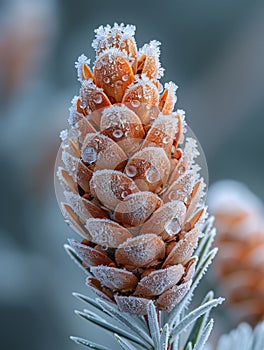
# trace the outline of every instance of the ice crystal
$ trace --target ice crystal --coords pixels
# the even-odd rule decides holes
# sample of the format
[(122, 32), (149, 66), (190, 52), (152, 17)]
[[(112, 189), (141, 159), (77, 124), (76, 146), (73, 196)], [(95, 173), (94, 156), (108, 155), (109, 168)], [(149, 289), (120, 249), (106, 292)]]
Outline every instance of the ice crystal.
[(78, 57), (78, 59), (75, 63), (75, 67), (77, 70), (78, 81), (82, 82), (83, 81), (83, 77), (82, 70), (84, 64), (85, 64), (89, 65), (90, 63), (90, 59), (88, 59), (83, 53), (82, 55)]
[(68, 136), (68, 131), (66, 128), (64, 131), (63, 129), (60, 133), (60, 137), (62, 141), (63, 141), (67, 140)]
[(154, 58), (156, 62), (158, 70), (157, 72), (157, 76), (154, 77), (158, 79), (159, 79), (162, 77), (163, 77), (165, 69), (161, 67), (160, 60), (159, 61), (160, 53), (160, 47), (161, 43), (160, 42), (156, 40), (153, 40), (149, 43), (144, 45), (139, 51), (139, 55), (145, 55), (150, 56)]
[(133, 25), (126, 25), (126, 26), (122, 23), (120, 24), (114, 23), (114, 25), (112, 28), (110, 25), (102, 26), (102, 25), (97, 29), (95, 31), (95, 38), (92, 43), (92, 47), (95, 49), (96, 53), (102, 51), (100, 50), (110, 48), (115, 45), (121, 47), (122, 47), (122, 43), (129, 39), (133, 39), (135, 33), (136, 27)]

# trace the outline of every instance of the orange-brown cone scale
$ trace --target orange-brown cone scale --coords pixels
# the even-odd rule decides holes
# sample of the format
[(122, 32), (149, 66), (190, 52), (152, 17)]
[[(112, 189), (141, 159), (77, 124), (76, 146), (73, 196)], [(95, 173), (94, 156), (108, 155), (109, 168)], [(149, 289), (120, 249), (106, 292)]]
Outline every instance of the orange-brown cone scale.
[(76, 64), (81, 85), (80, 95), (74, 99), (71, 111), (69, 130), (62, 132), (62, 163), (58, 168), (58, 176), (64, 193), (61, 205), (66, 220), (84, 239), (80, 242), (70, 239), (70, 244), (92, 276), (87, 278), (87, 285), (101, 296), (117, 304), (121, 311), (145, 315), (148, 301), (152, 299), (159, 310), (171, 310), (184, 296), (191, 286), (197, 258), (193, 256), (199, 234), (199, 227), (205, 216), (206, 210), (203, 203), (204, 183), (194, 159), (197, 155), (195, 140), (190, 138), (185, 140), (184, 135), (186, 128), (183, 110), (174, 111), (177, 86), (171, 82), (165, 85), (165, 91), (161, 92), (159, 80), (163, 73), (159, 59), (159, 43), (153, 40), (138, 51), (134, 36), (134, 26), (115, 25), (114, 27), (100, 27), (96, 32), (96, 38), (92, 45), (96, 51), (96, 58), (93, 69), (89, 67), (89, 62), (83, 54)]
[(263, 258), (264, 244), (264, 210), (263, 203), (243, 185), (237, 182), (225, 180), (213, 185), (209, 197), (212, 208), (212, 213), (215, 217), (215, 224), (218, 232), (217, 239), (217, 245), (222, 249), (223, 253), (216, 258), (215, 267), (219, 281), (221, 282), (221, 287), (226, 294), (229, 305), (233, 312), (233, 316), (240, 322), (245, 321), (254, 326), (264, 318), (264, 262)]

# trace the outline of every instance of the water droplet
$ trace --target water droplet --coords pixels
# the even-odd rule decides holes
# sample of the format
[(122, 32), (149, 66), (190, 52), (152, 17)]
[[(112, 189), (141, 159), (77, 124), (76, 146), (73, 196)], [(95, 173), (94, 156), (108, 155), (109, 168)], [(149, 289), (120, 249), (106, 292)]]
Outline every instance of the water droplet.
[(97, 232), (99, 233), (98, 237), (99, 236), (102, 243), (108, 242), (107, 241), (107, 235), (105, 233)]
[(108, 77), (104, 77), (104, 80), (103, 78), (104, 83), (108, 84), (109, 82), (110, 84), (110, 78)]
[(170, 140), (170, 137), (169, 136), (165, 136), (162, 141), (164, 144), (168, 144)]
[(74, 166), (73, 165), (71, 169), (73, 172), (76, 171), (76, 167)]
[(178, 169), (179, 174), (183, 174), (185, 171), (185, 166), (181, 165), (180, 165)]
[(95, 162), (97, 158), (97, 153), (95, 149), (91, 147), (86, 147), (82, 152), (82, 157), (83, 161), (87, 164), (91, 164)]
[(157, 283), (158, 282), (160, 282), (160, 279), (158, 275), (157, 274), (153, 276), (153, 281)]
[(129, 78), (128, 74), (126, 74), (122, 76), (122, 79), (124, 82), (128, 80)]
[(97, 105), (98, 104), (102, 103), (102, 95), (98, 94), (96, 96), (95, 94), (94, 101)]
[(169, 199), (172, 200), (177, 200), (178, 199), (178, 195), (177, 191), (171, 191), (169, 194)]
[(116, 138), (121, 138), (123, 135), (123, 131), (119, 129), (117, 129), (113, 131), (113, 136)]
[(123, 191), (121, 194), (121, 198), (125, 199), (123, 198), (127, 197), (128, 193), (127, 191)]
[(146, 174), (146, 178), (148, 182), (152, 183), (156, 182), (160, 180), (160, 174), (157, 168), (153, 167), (152, 167), (150, 168), (149, 168)]
[(137, 125), (136, 124), (135, 130), (139, 130), (139, 126)]
[(123, 82), (121, 80), (117, 80), (115, 83), (116, 87), (121, 88), (123, 86)]
[(125, 134), (126, 137), (130, 136), (129, 135), (129, 131), (126, 131)]
[(123, 40), (120, 45), (121, 48), (125, 48), (126, 46), (126, 44)]
[(80, 104), (80, 108), (85, 109), (86, 107), (87, 106), (85, 101), (81, 101)]
[(131, 103), (132, 107), (137, 108), (140, 106), (140, 101), (138, 100), (132, 100)]
[(171, 236), (175, 235), (176, 234), (180, 231), (181, 227), (181, 226), (177, 218), (174, 218), (170, 221), (169, 221), (165, 227), (167, 233)]
[(131, 166), (126, 167), (126, 171), (125, 169), (127, 176), (132, 177), (134, 177), (137, 173), (137, 169), (136, 167), (131, 165)]
[(146, 106), (145, 106), (147, 110), (150, 110), (151, 106), (150, 104), (146, 104)]

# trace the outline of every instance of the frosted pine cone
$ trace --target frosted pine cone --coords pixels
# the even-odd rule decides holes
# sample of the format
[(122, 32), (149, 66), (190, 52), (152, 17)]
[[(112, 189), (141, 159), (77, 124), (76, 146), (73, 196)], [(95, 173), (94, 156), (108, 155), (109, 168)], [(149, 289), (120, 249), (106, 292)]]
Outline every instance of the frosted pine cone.
[(114, 26), (99, 27), (92, 45), (96, 52), (96, 58), (93, 69), (89, 68), (90, 61), (83, 55), (79, 56), (76, 66), (81, 87), (79, 96), (73, 99), (73, 104), (70, 109), (69, 128), (61, 133), (62, 144), (57, 163), (57, 173), (60, 183), (57, 187), (57, 194), (65, 219), (83, 238), (81, 242), (71, 239), (70, 244), (91, 274), (86, 283), (101, 296), (116, 303), (121, 311), (139, 314), (147, 314), (146, 307), (151, 299), (157, 308), (169, 310), (182, 299), (191, 286), (197, 258), (193, 254), (206, 211), (203, 200), (205, 184), (199, 173), (200, 167), (194, 162), (199, 153), (195, 139), (183, 137), (186, 131), (183, 110), (174, 111), (177, 86), (171, 82), (165, 84), (164, 92), (160, 95), (161, 85), (158, 80), (163, 74), (159, 59), (160, 51), (159, 42), (153, 41), (145, 45), (138, 51), (134, 37), (135, 26), (114, 25)]
[(241, 320), (245, 320), (253, 324), (264, 318), (264, 261), (263, 257), (264, 249), (264, 210), (263, 205), (260, 200), (243, 185), (234, 181), (222, 181), (212, 186), (209, 192), (209, 202), (211, 213), (216, 217), (215, 224), (218, 231), (217, 239), (217, 243), (221, 250), (221, 254), (217, 256), (215, 263), (221, 285), (227, 296), (228, 301), (237, 312), (236, 315)]

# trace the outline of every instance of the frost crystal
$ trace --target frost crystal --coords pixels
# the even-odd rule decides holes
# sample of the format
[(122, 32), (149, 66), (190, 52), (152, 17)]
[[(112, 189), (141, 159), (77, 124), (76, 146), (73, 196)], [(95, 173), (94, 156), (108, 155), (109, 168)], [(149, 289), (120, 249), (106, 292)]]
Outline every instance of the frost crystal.
[(62, 141), (66, 141), (68, 137), (68, 131), (66, 128), (64, 131), (63, 129), (60, 133), (60, 137)]
[(177, 92), (178, 86), (176, 84), (171, 81), (169, 83), (165, 83), (165, 89), (168, 89), (169, 94), (172, 96), (172, 102), (174, 105), (177, 101), (176, 90)]
[(88, 59), (83, 53), (82, 55), (78, 57), (78, 59), (75, 63), (75, 68), (77, 69), (78, 81), (82, 82), (83, 81), (82, 72), (83, 64), (85, 64), (89, 65), (90, 63), (90, 59)]
[(153, 56), (156, 61), (157, 66), (158, 70), (157, 76), (154, 78), (160, 79), (164, 74), (165, 69), (161, 67), (160, 60), (159, 62), (160, 52), (160, 47), (158, 47), (162, 44), (160, 42), (156, 40), (152, 40), (149, 44), (146, 44), (139, 50), (139, 54), (142, 55)]
[(95, 30), (95, 34), (96, 34), (95, 38), (92, 43), (92, 47), (95, 49), (96, 53), (100, 52), (102, 50), (110, 48), (113, 46), (118, 46), (122, 48), (124, 42), (129, 39), (133, 39), (135, 33), (136, 27), (133, 25), (127, 25), (125, 26), (122, 22), (119, 26), (116, 22), (112, 28), (110, 25), (102, 26)]

